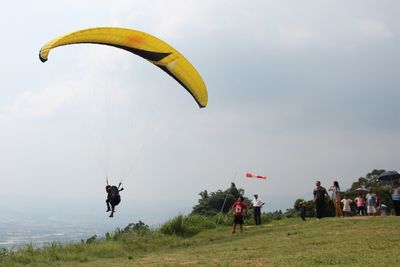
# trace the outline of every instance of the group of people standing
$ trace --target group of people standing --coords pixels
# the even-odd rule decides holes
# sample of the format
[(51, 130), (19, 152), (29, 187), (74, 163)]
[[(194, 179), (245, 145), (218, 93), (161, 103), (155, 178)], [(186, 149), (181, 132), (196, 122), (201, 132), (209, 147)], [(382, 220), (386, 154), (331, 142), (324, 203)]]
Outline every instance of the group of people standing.
[[(331, 198), (333, 202), (335, 210), (335, 215), (338, 217), (344, 216), (345, 217), (350, 216), (353, 214), (351, 206), (353, 202), (356, 206), (356, 214), (361, 216), (366, 215), (374, 216), (375, 215), (380, 215), (381, 211), (382, 201), (381, 197), (370, 188), (364, 193), (359, 193), (355, 199), (350, 199), (348, 195), (343, 195), (342, 198), (340, 187), (338, 181), (334, 181), (332, 186), (327, 190), (321, 186), (321, 181), (316, 181), (316, 186), (313, 192), (317, 220), (324, 217), (326, 213), (326, 198), (329, 199), (328, 191), (332, 192)], [(394, 185), (392, 197), (394, 207), (396, 216), (400, 216), (400, 187), (398, 183)], [(303, 215), (302, 217), (304, 221)]]
[[(338, 181), (334, 181), (332, 186), (327, 190), (322, 186), (320, 181), (316, 181), (313, 193), (317, 219), (320, 219), (326, 215), (327, 204), (326, 199), (331, 199), (327, 191), (331, 191), (331, 198), (334, 205), (335, 213), (336, 217), (345, 217), (353, 215), (351, 207), (353, 202), (357, 208), (357, 215), (380, 215), (381, 197), (370, 188), (364, 197), (364, 194), (360, 194), (353, 200), (346, 195), (342, 196)], [(234, 219), (232, 234), (236, 233), (237, 224), (240, 226), (240, 232), (243, 231), (244, 218), (247, 214), (248, 208), (244, 201), (243, 196), (239, 196), (237, 201), (233, 203), (232, 208)], [(255, 222), (256, 226), (261, 224), (261, 209), (265, 202), (258, 198), (258, 194), (253, 194), (254, 198), (251, 202)], [(396, 216), (400, 216), (400, 186), (397, 182), (394, 186), (392, 197), (394, 207)], [(305, 216), (306, 206), (305, 202), (300, 202), (300, 214), (303, 220), (305, 220)]]
[[(376, 215), (380, 215), (381, 207), (382, 202), (380, 196), (372, 191), (372, 189), (369, 189), (369, 191), (364, 198), (364, 194), (359, 194), (354, 200), (350, 199), (346, 194), (341, 201), (343, 205), (343, 216), (352, 216), (351, 203), (355, 203), (356, 207), (356, 214), (361, 216), (366, 215), (374, 216)], [(341, 215), (336, 215), (339, 216)]]

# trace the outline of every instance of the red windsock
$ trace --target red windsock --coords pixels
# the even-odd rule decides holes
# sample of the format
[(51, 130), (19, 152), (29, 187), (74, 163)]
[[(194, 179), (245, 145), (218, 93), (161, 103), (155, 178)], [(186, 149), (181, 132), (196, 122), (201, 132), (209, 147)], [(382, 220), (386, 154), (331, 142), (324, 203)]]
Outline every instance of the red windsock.
[(253, 173), (249, 172), (247, 174), (246, 172), (246, 177), (249, 178), (253, 178), (266, 179), (267, 177), (268, 176), (261, 175), (257, 175)]

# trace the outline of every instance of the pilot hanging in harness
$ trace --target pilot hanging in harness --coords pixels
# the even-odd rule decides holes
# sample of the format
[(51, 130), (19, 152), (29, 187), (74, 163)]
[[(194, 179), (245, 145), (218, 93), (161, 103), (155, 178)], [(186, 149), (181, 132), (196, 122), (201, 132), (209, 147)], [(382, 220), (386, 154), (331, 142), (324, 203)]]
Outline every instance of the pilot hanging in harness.
[[(119, 183), (118, 187), (113, 185), (113, 186), (108, 185), (108, 178), (107, 180), (107, 185), (105, 189), (106, 189), (107, 195), (106, 203), (107, 207), (107, 212), (111, 211), (111, 213), (109, 217), (113, 217), (113, 215), (115, 211), (115, 206), (116, 206), (120, 203), (121, 199), (119, 192), (125, 189), (123, 188), (120, 189), (120, 187), (122, 184), (123, 183)], [(110, 206), (111, 204), (111, 208)]]

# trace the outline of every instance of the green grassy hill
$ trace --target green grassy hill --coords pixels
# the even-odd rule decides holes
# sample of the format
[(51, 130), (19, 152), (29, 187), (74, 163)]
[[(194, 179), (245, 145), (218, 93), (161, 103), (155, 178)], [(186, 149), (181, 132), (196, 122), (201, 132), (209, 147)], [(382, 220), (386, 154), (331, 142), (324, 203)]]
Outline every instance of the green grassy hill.
[(320, 220), (311, 219), (305, 222), (298, 219), (283, 219), (259, 226), (247, 226), (242, 234), (231, 235), (231, 227), (221, 227), (201, 232), (193, 237), (188, 238), (164, 235), (156, 231), (144, 234), (126, 235), (86, 244), (82, 243), (66, 245), (52, 244), (42, 249), (35, 249), (31, 246), (9, 256), (1, 256), (0, 266), (178, 266), (182, 265), (195, 266), (329, 266), (333, 265), (344, 266), (400, 266), (400, 217), (380, 217), (327, 218)]

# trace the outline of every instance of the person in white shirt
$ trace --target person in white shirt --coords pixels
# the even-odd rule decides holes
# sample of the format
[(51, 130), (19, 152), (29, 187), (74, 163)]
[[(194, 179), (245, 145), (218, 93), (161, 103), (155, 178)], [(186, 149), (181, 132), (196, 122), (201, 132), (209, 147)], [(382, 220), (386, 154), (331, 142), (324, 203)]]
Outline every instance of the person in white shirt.
[(373, 216), (376, 215), (376, 207), (375, 209), (376, 203), (376, 195), (370, 187), (368, 194), (366, 195), (367, 205), (367, 213), (369, 216)]
[(345, 198), (341, 200), (341, 202), (343, 205), (343, 216), (348, 217), (346, 216), (351, 216), (351, 204), (353, 201), (351, 199), (350, 200), (346, 194), (344, 197)]
[(254, 194), (254, 197), (251, 203), (252, 203), (253, 208), (254, 218), (256, 225), (260, 225), (261, 223), (261, 208), (265, 203), (266, 202), (262, 202), (258, 197), (258, 194)]

